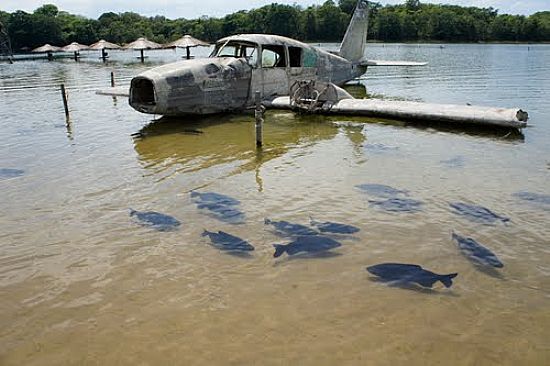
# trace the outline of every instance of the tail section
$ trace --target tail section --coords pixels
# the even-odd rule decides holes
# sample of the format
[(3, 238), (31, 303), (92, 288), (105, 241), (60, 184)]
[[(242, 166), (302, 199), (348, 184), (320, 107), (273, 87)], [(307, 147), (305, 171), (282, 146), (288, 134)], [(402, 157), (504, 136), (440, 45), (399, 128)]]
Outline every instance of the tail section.
[(454, 274), (442, 275), (439, 279), (447, 288), (451, 287), (453, 283), (452, 280), (454, 278), (459, 274), (457, 273), (452, 273)]
[(266, 224), (267, 225), (272, 223), (272, 221), (266, 218), (265, 217), (264, 224)]
[(286, 250), (286, 245), (276, 244), (274, 244), (275, 251), (274, 256), (276, 258), (282, 255)]
[(200, 235), (204, 237), (206, 236), (209, 236), (210, 232), (205, 229), (203, 229), (203, 233)]
[(368, 26), (368, 2), (365, 0), (358, 0), (354, 13), (344, 36), (339, 52), (340, 56), (352, 62), (357, 62), (363, 59), (366, 45), (366, 41)]
[(129, 214), (130, 216), (134, 216), (137, 212), (137, 211), (131, 208), (129, 208)]

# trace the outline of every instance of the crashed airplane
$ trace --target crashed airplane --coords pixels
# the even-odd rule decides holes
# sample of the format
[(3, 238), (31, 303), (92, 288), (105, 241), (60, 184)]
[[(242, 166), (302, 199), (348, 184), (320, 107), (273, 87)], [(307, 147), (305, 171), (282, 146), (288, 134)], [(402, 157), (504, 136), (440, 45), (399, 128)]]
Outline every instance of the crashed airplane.
[[(369, 65), (380, 65), (380, 62), (367, 61), (363, 57), (365, 49), (367, 26), (367, 1), (360, 0), (346, 33), (339, 52), (335, 54), (283, 36), (259, 34), (243, 34), (230, 36), (217, 41), (214, 49), (209, 58), (189, 60), (173, 63), (151, 69), (135, 77), (131, 82), (129, 103), (135, 109), (144, 113), (174, 116), (193, 114), (209, 114), (247, 109), (254, 104), (254, 93), (259, 90), (263, 100), (270, 100), (277, 96), (289, 95), (290, 86), (297, 80), (314, 80), (341, 85), (364, 74)], [(418, 65), (421, 63), (398, 63), (402, 65)]]
[(369, 66), (421, 66), (426, 64), (419, 62), (366, 60), (365, 56), (366, 38), (368, 23), (368, 1), (359, 0), (338, 52), (329, 52), (290, 38), (276, 35), (254, 34), (242, 34), (230, 36), (217, 41), (209, 58), (187, 60), (156, 67), (142, 73), (132, 79), (129, 94), (129, 105), (139, 112), (172, 117), (191, 115), (204, 115), (227, 112), (237, 112), (252, 108), (255, 104), (258, 92), (261, 103), (267, 108), (300, 109), (312, 112), (376, 116), (403, 119), (414, 119), (469, 123), (478, 123), (518, 128), (526, 127), (527, 113), (520, 110), (482, 107), (428, 104), (421, 103), (355, 99), (340, 87), (364, 74)]

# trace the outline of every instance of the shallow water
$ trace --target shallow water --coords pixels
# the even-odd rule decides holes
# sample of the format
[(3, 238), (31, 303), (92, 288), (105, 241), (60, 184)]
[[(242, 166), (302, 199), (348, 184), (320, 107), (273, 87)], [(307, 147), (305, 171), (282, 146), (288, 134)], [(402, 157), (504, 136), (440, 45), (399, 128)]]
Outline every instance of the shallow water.
[[(95, 95), (95, 90), (109, 85), (109, 73), (114, 70), (118, 85), (127, 85), (132, 76), (149, 67), (181, 57), (171, 51), (153, 52), (144, 66), (124, 54), (111, 53), (114, 61), (104, 66), (91, 54), (79, 64), (72, 61), (32, 61), (0, 65), (0, 168), (24, 170), (22, 175), (0, 179), (0, 365), (115, 364), (298, 364), (302, 365), (371, 364), (546, 365), (550, 357), (550, 210), (546, 206), (520, 200), (512, 194), (523, 191), (549, 195), (550, 169), (550, 45), (368, 45), (369, 58), (430, 61), (425, 68), (370, 68), (365, 82), (369, 94), (390, 98), (434, 102), (519, 107), (529, 112), (531, 126), (520, 135), (500, 131), (456, 130), (368, 119), (293, 115), (287, 112), (267, 112), (264, 130), (265, 148), (256, 152), (252, 116), (233, 115), (181, 120), (156, 120), (132, 110), (124, 99)], [(273, 244), (290, 242), (274, 234), (264, 222), (265, 218), (308, 224), (311, 216), (316, 220), (345, 223), (362, 229), (327, 256), (273, 258)], [(371, 277), (364, 268), (383, 262), (413, 263), (440, 274), (458, 272), (451, 289), (424, 290), (389, 287)], [(367, 183), (385, 184), (408, 192), (408, 198), (423, 201), (421, 212), (391, 213), (369, 205), (369, 196), (354, 186)], [(224, 223), (198, 209), (189, 194), (193, 190), (223, 193), (239, 200), (246, 219), (244, 224)], [(496, 254), (505, 265), (501, 270), (481, 271), (470, 263), (451, 241), (451, 230), (474, 238)], [(249, 257), (232, 256), (217, 250), (201, 234), (204, 230), (230, 232), (255, 246)], [(485, 225), (467, 220), (449, 210), (449, 202), (462, 202), (483, 206), (511, 220), (506, 224)], [(167, 213), (183, 223), (177, 231), (161, 232), (137, 224), (129, 215), (129, 209)], [(71, 121), (66, 124), (58, 84), (68, 86)]]

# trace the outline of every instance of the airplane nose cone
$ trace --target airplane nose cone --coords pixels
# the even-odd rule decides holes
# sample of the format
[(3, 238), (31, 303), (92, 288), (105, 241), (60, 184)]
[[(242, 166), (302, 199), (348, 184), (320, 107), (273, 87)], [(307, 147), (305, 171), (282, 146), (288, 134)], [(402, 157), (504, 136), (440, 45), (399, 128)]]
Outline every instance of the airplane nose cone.
[(138, 76), (133, 78), (131, 82), (130, 95), (129, 102), (132, 107), (141, 112), (146, 113), (154, 113), (154, 109), (156, 105), (155, 88), (154, 82), (150, 79), (142, 76)]
[(251, 67), (242, 59), (228, 57), (190, 60), (161, 66), (149, 70), (133, 78), (131, 82), (129, 104), (139, 112), (169, 116), (179, 116), (193, 114), (208, 114), (243, 109), (248, 99), (251, 76)]

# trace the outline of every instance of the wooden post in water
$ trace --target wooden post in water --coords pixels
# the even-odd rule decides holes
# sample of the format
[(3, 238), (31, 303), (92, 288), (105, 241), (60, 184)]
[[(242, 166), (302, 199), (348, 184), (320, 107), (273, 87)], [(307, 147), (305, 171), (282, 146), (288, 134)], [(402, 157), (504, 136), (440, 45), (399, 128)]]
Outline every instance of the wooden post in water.
[(110, 74), (111, 80), (111, 87), (115, 87), (115, 84), (114, 73), (112, 70)]
[(69, 117), (69, 111), (68, 107), (67, 96), (64, 84), (61, 84), (61, 91), (64, 107), (66, 118), (68, 121)]
[(255, 91), (255, 122), (256, 140), (256, 144), (257, 148), (261, 148), (263, 144), (263, 124), (264, 120), (263, 116), (265, 109), (261, 103), (261, 95), (260, 91)]

